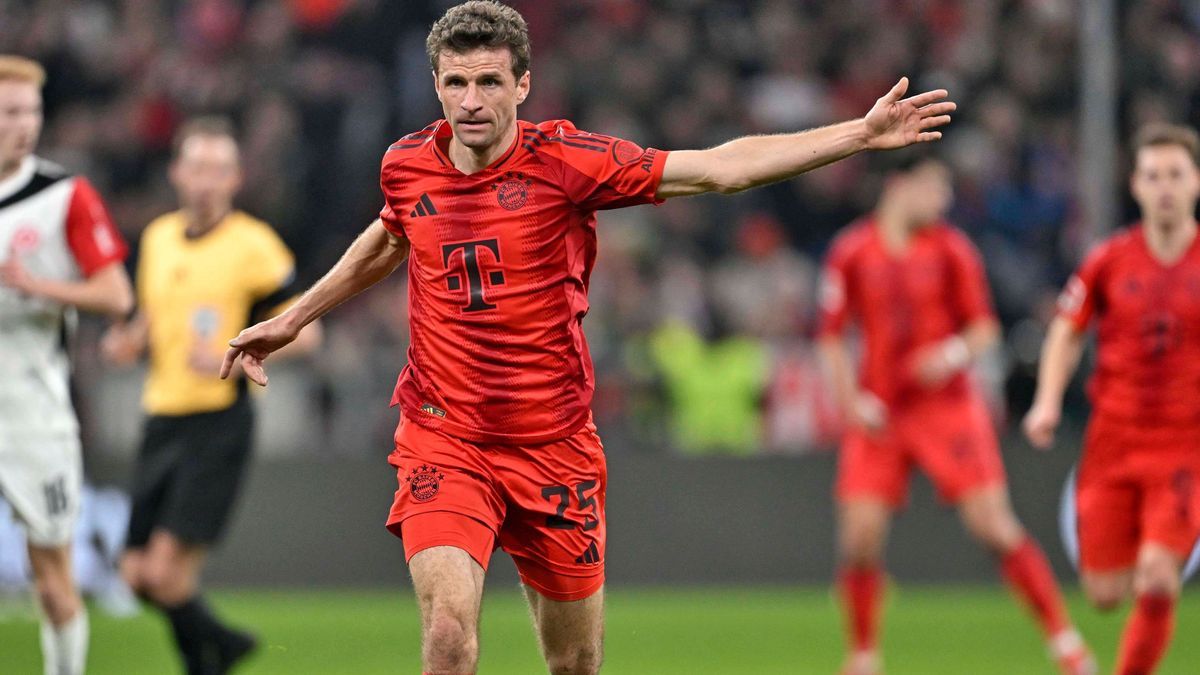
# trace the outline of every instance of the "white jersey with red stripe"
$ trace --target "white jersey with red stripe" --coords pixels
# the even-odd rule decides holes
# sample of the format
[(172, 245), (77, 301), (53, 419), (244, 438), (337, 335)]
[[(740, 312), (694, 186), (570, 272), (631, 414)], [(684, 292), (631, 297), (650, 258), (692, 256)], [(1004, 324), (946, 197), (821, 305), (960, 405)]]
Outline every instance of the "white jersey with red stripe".
[[(115, 262), (123, 261), (127, 249), (94, 188), (83, 178), (70, 175), (60, 167), (32, 155), (25, 159), (16, 173), (0, 182), (0, 262), (15, 256), (33, 278), (76, 282)], [(69, 365), (66, 342), (75, 320), (74, 308), (47, 299), (29, 296), (0, 283), (0, 442), (18, 442), (22, 439), (77, 434), (78, 426), (69, 395)]]

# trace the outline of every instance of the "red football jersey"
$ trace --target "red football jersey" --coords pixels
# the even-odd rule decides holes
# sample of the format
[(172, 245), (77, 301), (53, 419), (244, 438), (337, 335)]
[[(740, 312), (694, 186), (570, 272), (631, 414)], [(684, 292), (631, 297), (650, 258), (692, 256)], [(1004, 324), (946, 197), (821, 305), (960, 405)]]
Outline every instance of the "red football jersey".
[(455, 169), (446, 152), (453, 130), (443, 119), (392, 144), (384, 156), (380, 181), (387, 201), (380, 215), (387, 230), (411, 242), (409, 269), (410, 349), (393, 398), (405, 415), (423, 425), (476, 442), (539, 443), (568, 437), (587, 422), (594, 386), (593, 369), (581, 323), (588, 310), (588, 282), (596, 257), (596, 210), (654, 202), (667, 152), (639, 147), (630, 141), (578, 131), (569, 121), (518, 122), (518, 134), (511, 148), (486, 169), (468, 176)]
[[(927, 392), (915, 379), (915, 354), (921, 349), (950, 337), (975, 320), (994, 316), (980, 257), (967, 237), (948, 223), (935, 223), (916, 232), (905, 251), (896, 254), (886, 249), (873, 215), (850, 225), (833, 243), (824, 266), (821, 288), (821, 335), (841, 335), (852, 320), (859, 325), (865, 345), (859, 376), (861, 385), (890, 405)], [(967, 378), (960, 372), (938, 392), (967, 394)]]
[(1090, 253), (1059, 298), (1059, 313), (1082, 332), (1095, 317), (1098, 324), (1097, 359), (1088, 389), (1096, 412), (1141, 422), (1200, 422), (1200, 238), (1194, 241), (1180, 260), (1166, 266), (1151, 255), (1140, 223), (1106, 240)]

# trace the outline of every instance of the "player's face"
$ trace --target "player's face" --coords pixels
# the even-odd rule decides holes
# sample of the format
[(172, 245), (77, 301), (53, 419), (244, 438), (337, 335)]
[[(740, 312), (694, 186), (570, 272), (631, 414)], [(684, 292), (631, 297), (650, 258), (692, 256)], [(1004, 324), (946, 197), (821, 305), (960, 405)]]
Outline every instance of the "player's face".
[(949, 171), (942, 163), (931, 161), (916, 166), (908, 175), (906, 182), (910, 220), (916, 227), (923, 227), (935, 223), (943, 217), (953, 198), (953, 190)]
[(1, 80), (0, 85), (0, 174), (8, 173), (34, 151), (41, 131), (43, 119), (42, 110), (42, 100), (39, 87), (33, 83), (16, 80)]
[(451, 124), (455, 138), (465, 146), (479, 152), (486, 151), (502, 140), (515, 123), (517, 106), (526, 99), (530, 86), (530, 75), (528, 71), (517, 80), (512, 71), (512, 53), (507, 47), (475, 49), (461, 54), (445, 49), (439, 56), (438, 71), (434, 73), (436, 90), (446, 118)]
[(1193, 217), (1200, 194), (1200, 172), (1186, 149), (1180, 145), (1165, 144), (1141, 147), (1137, 153), (1135, 167), (1131, 182), (1131, 191), (1141, 210), (1145, 220), (1152, 223), (1174, 222)]
[(205, 216), (220, 216), (231, 208), (234, 196), (240, 188), (242, 179), (238, 148), (234, 140), (226, 136), (197, 134), (189, 137), (183, 143), (170, 171), (170, 179), (178, 194), (182, 206)]

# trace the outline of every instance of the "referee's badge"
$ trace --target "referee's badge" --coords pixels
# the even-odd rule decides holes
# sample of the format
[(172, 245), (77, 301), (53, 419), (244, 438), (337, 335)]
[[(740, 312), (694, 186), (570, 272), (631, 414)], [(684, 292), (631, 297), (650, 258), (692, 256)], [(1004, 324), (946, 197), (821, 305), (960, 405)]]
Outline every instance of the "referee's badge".
[(220, 313), (216, 308), (209, 306), (201, 306), (194, 309), (191, 322), (192, 328), (197, 337), (202, 341), (206, 341), (210, 339), (215, 335), (220, 324)]

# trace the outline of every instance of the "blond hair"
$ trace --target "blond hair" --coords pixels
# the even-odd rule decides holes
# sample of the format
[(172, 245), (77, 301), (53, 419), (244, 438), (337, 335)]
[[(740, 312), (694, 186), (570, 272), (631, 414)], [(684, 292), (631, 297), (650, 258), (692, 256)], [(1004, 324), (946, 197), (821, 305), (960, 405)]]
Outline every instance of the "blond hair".
[(0, 54), (0, 81), (16, 81), (27, 82), (42, 88), (46, 79), (45, 69), (36, 61), (21, 56)]

